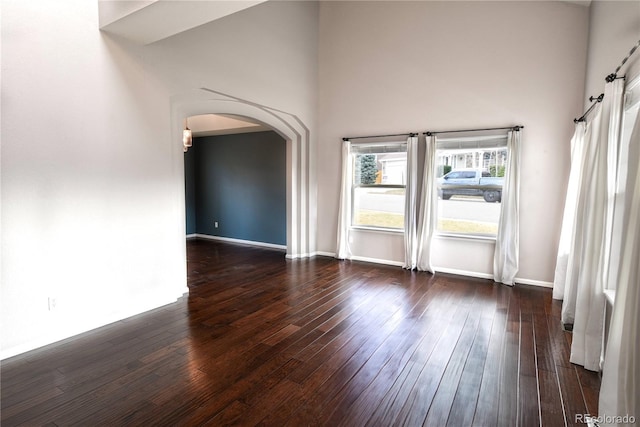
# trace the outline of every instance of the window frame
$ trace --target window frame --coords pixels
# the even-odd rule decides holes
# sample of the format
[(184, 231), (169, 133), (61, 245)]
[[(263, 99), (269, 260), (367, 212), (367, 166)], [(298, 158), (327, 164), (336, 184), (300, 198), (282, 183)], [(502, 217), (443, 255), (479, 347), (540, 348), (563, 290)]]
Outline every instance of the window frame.
[[(441, 238), (448, 238), (479, 241), (483, 240), (496, 242), (497, 233), (490, 233), (443, 230), (439, 226), (441, 219), (440, 203), (444, 201), (438, 194), (439, 190), (438, 182), (444, 175), (438, 176), (438, 170), (444, 165), (439, 163), (440, 154), (447, 151), (461, 153), (477, 151), (480, 153), (478, 159), (481, 165), (475, 169), (480, 171), (480, 178), (490, 177), (490, 173), (485, 173), (484, 162), (484, 150), (491, 151), (505, 151), (506, 153), (503, 159), (504, 167), (509, 154), (507, 143), (508, 133), (493, 133), (488, 135), (481, 132), (476, 133), (470, 132), (459, 137), (443, 138), (436, 141), (436, 163), (435, 172), (433, 177), (436, 190), (436, 223), (434, 233), (434, 237)], [(461, 144), (457, 147), (439, 147), (438, 144), (457, 143)], [(495, 144), (487, 144), (482, 141), (496, 140)], [(464, 172), (464, 169), (468, 169), (466, 165), (458, 168), (460, 172)], [(499, 227), (501, 217), (498, 213), (497, 227)], [(477, 142), (476, 147), (472, 147), (473, 140)], [(462, 147), (465, 143), (469, 143), (467, 147)], [(498, 165), (496, 162), (495, 166), (497, 171)], [(449, 173), (454, 172), (453, 167)], [(503, 176), (506, 176), (506, 168)], [(479, 219), (475, 222), (482, 222)], [(479, 195), (475, 197), (483, 197)]]
[[(403, 226), (399, 227), (388, 227), (365, 224), (355, 224), (357, 212), (356, 207), (356, 190), (363, 188), (388, 189), (401, 189), (405, 190), (404, 197), (406, 201), (406, 184), (368, 184), (356, 184), (356, 162), (357, 156), (369, 154), (378, 155), (394, 153), (400, 153), (404, 154), (405, 172), (406, 176), (407, 149), (407, 142), (394, 140), (385, 142), (372, 142), (352, 143), (351, 158), (353, 173), (351, 177), (351, 211), (350, 228), (356, 230), (362, 230), (403, 234), (404, 232), (404, 222), (406, 214), (404, 204), (402, 213), (403, 221)], [(366, 148), (366, 151), (359, 151), (358, 148)], [(380, 147), (380, 151), (373, 150)]]

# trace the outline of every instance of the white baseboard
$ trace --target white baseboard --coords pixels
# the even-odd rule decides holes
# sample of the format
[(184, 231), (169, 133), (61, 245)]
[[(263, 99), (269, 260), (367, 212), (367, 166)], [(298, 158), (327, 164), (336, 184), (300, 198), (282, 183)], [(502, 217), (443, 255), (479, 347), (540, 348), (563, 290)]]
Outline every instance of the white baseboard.
[(536, 286), (548, 288), (553, 288), (553, 283), (551, 282), (542, 281), (538, 280), (521, 278), (516, 277), (513, 281), (517, 284), (522, 284)]
[[(438, 272), (453, 274), (464, 276), (493, 280), (493, 275), (488, 273), (475, 272), (463, 270), (444, 268), (436, 268), (434, 269)], [(536, 286), (548, 288), (553, 288), (553, 283), (538, 280), (521, 278), (516, 277), (514, 280), (514, 284), (520, 284)]]
[[(489, 273), (485, 273), (456, 269), (435, 267), (436, 272), (459, 275), (463, 276), (486, 279), (493, 279), (493, 275)], [(286, 250), (286, 246), (266, 244), (265, 243), (245, 241), (214, 236), (196, 234), (187, 236), (216, 240), (226, 241), (255, 246), (263, 246)], [(377, 264), (403, 267), (405, 263), (401, 262), (367, 257), (356, 256), (352, 256), (350, 260), (373, 263)], [(520, 284), (536, 286), (548, 288), (553, 288), (553, 283), (539, 280), (516, 277), (513, 282)], [(296, 259), (307, 258), (317, 256), (322, 256), (335, 258), (336, 254), (332, 252), (321, 251), (317, 251), (309, 254), (302, 254), (294, 256), (289, 254), (285, 255), (287, 259)]]
[(491, 274), (464, 270), (447, 268), (434, 267), (435, 273), (442, 273), (458, 275), (462, 276), (478, 278), (485, 279), (493, 279), (493, 275)]
[(220, 241), (228, 243), (268, 248), (282, 250), (286, 251), (286, 245), (281, 245), (262, 242), (253, 241), (231, 238), (201, 234), (195, 233), (197, 234), (188, 235), (187, 238), (198, 238), (210, 240)]
[(8, 348), (0, 350), (0, 360), (4, 360), (15, 356), (72, 338), (76, 336), (126, 319), (174, 303), (180, 298), (190, 291), (185, 287), (179, 295), (174, 294), (154, 295), (152, 298), (140, 300), (139, 303), (126, 308), (118, 313), (113, 313), (87, 323), (77, 322), (73, 325), (63, 330), (58, 331), (56, 334), (38, 338), (32, 341)]
[(297, 255), (287, 254), (286, 253), (285, 258), (293, 260), (298, 259), (310, 258), (316, 255), (315, 254), (315, 253), (304, 253), (300, 254), (295, 254)]
[(331, 252), (317, 251), (314, 254), (314, 255), (334, 258), (336, 257), (336, 254)]
[[(352, 256), (349, 260), (358, 261), (386, 265), (396, 266), (403, 267), (404, 263), (400, 262), (387, 260), (383, 259), (372, 258), (359, 256)], [(310, 255), (313, 256), (319, 256), (335, 258), (336, 254), (332, 252), (317, 251)]]
[[(465, 270), (435, 267), (436, 272), (452, 274), (485, 279), (493, 279), (493, 275), (488, 273), (474, 272)], [(518, 278), (513, 279), (515, 283), (549, 288), (553, 288), (553, 283), (549, 282), (532, 279)], [(403, 263), (399, 262), (379, 259), (355, 256), (351, 258), (353, 260), (376, 263), (386, 265), (390, 265), (403, 267)], [(335, 258), (336, 254), (331, 252), (316, 251), (315, 255), (317, 255)]]
[(352, 255), (351, 260), (378, 264), (385, 265), (403, 267), (405, 263), (401, 262), (388, 260), (373, 258), (357, 256), (353, 256)]

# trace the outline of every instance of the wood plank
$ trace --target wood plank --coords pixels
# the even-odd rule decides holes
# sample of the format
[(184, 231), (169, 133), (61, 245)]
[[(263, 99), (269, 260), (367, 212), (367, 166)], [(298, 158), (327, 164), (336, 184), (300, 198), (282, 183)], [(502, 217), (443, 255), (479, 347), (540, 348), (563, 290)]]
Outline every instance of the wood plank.
[[(404, 403), (394, 421), (406, 425), (419, 425), (423, 423), (427, 415), (437, 389), (446, 371), (447, 364), (451, 359), (469, 316), (467, 302), (473, 299), (473, 292), (468, 292), (467, 294), (459, 298), (460, 302), (457, 311), (449, 318), (443, 333), (436, 345), (437, 350), (430, 353), (405, 401), (399, 403)], [(456, 362), (456, 367), (460, 365)]]
[(558, 376), (560, 388), (565, 414), (565, 419), (568, 426), (581, 425), (585, 423), (575, 422), (579, 419), (577, 415), (581, 417), (588, 412), (583, 399), (582, 392), (578, 377), (575, 368), (572, 367), (568, 368), (562, 366), (558, 366)]
[(558, 377), (556, 373), (545, 370), (539, 370), (539, 386), (540, 402), (541, 424), (544, 426), (565, 426), (565, 415), (563, 409), (562, 398), (559, 386)]
[(497, 425), (498, 409), (500, 402), (500, 374), (503, 362), (502, 351), (504, 341), (507, 318), (507, 308), (497, 308), (492, 327), (488, 346), (487, 355), (485, 360), (479, 394), (472, 425), (477, 426), (482, 426)]
[(359, 425), (565, 425), (574, 425), (575, 414), (596, 413), (599, 376), (569, 363), (570, 336), (559, 323), (560, 303), (551, 300), (551, 290), (523, 286), (507, 287), (486, 280), (414, 272), (395, 267), (317, 257), (303, 260), (286, 260), (279, 251), (197, 240), (187, 242), (189, 294), (174, 303), (3, 361), (0, 376), (0, 424), (10, 425)]
[[(345, 419), (360, 419), (354, 424), (364, 424), (377, 405), (377, 397), (382, 398), (392, 383), (390, 379), (394, 377), (406, 363), (407, 359), (412, 353), (411, 349), (415, 348), (420, 342), (424, 331), (414, 319), (422, 315), (433, 299), (433, 293), (426, 291), (418, 294), (414, 305), (398, 323), (393, 332), (354, 376), (343, 389), (334, 393), (324, 405), (323, 419), (328, 418), (327, 425), (337, 425)], [(422, 282), (428, 287), (431, 282)]]
[(484, 302), (484, 307), (473, 344), (463, 370), (452, 406), (453, 410), (450, 411), (447, 421), (447, 426), (455, 427), (472, 425), (478, 399), (488, 352), (492, 327), (495, 319), (496, 307), (496, 301), (492, 299)]
[(584, 400), (587, 412), (593, 416), (598, 416), (599, 389), (601, 379), (600, 378), (600, 373), (591, 371), (577, 367), (576, 366), (576, 371)]
[(539, 398), (538, 369), (536, 355), (536, 347), (532, 305), (533, 301), (532, 290), (528, 287), (524, 286), (516, 290), (518, 291), (520, 307), (520, 343), (519, 362), (518, 385), (518, 425), (540, 425), (540, 416), (539, 411), (540, 405)]
[(498, 425), (517, 425), (518, 414), (519, 384), (520, 344), (520, 330), (521, 326), (520, 317), (520, 304), (516, 292), (513, 292), (510, 298), (505, 334), (504, 343), (501, 356), (501, 367), (499, 383), (499, 389), (500, 399), (498, 409)]
[(389, 378), (388, 382), (391, 386), (375, 408), (367, 421), (366, 425), (391, 425), (397, 419), (415, 384), (421, 372), (445, 330), (443, 320), (447, 321), (453, 316), (457, 316), (456, 307), (457, 299), (462, 297), (469, 289), (446, 286), (445, 282), (439, 280), (432, 288), (438, 295), (433, 297), (433, 301), (418, 319), (424, 324), (424, 332), (418, 346), (412, 348), (408, 360), (402, 361), (401, 370), (395, 374), (396, 378)]
[[(357, 349), (357, 350), (328, 380), (324, 382), (312, 396), (318, 407), (322, 408), (321, 419), (327, 419), (340, 403), (350, 404), (361, 391), (363, 387), (369, 384), (388, 360), (393, 351), (398, 349), (393, 343), (394, 337), (405, 337), (399, 329), (404, 313), (394, 309), (395, 304), (393, 300), (389, 298), (385, 300), (389, 303), (388, 311), (396, 322), (385, 321), (382, 327)], [(412, 299), (410, 294), (409, 299)]]
[(467, 320), (461, 332), (452, 354), (446, 365), (446, 368), (438, 386), (427, 414), (424, 424), (429, 425), (446, 425), (448, 419), (453, 406), (454, 399), (460, 385), (460, 380), (474, 341), (480, 321), (480, 315), (479, 311), (472, 311), (467, 318)]

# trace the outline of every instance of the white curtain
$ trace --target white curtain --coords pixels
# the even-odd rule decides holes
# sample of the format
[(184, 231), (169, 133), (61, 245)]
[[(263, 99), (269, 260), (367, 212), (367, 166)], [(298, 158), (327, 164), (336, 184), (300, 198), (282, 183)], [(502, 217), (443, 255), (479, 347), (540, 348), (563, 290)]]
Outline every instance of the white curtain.
[(417, 266), (418, 270), (424, 271), (435, 272), (431, 263), (431, 256), (432, 238), (436, 228), (437, 218), (437, 196), (435, 175), (436, 163), (436, 136), (427, 136), (424, 163), (423, 176), (420, 201), (420, 212), (418, 220), (418, 243)]
[(349, 233), (352, 214), (352, 188), (353, 166), (351, 156), (351, 141), (345, 140), (342, 145), (342, 156), (341, 185), (340, 200), (338, 222), (337, 251), (336, 257), (339, 259), (351, 259), (351, 254), (349, 239)]
[[(602, 261), (600, 264), (599, 277), (602, 281), (604, 286), (608, 281), (611, 268), (611, 249), (614, 242), (620, 243), (622, 230), (617, 227), (615, 229), (616, 235), (614, 235), (614, 215), (617, 195), (618, 185), (618, 178), (621, 172), (624, 172), (623, 178), (626, 180), (626, 166), (621, 169), (621, 161), (625, 164), (627, 159), (620, 159), (621, 128), (623, 115), (623, 105), (625, 81), (623, 78), (612, 83), (612, 96), (609, 115), (609, 119), (606, 144), (607, 150), (607, 196), (605, 218), (605, 238), (603, 250)], [(618, 268), (617, 262), (615, 268)]]
[(583, 164), (583, 151), (585, 142), (586, 126), (584, 122), (578, 122), (576, 125), (574, 135), (571, 141), (571, 163), (570, 172), (565, 204), (560, 238), (556, 263), (553, 290), (553, 298), (561, 300), (565, 297), (565, 288), (567, 265), (571, 243), (578, 199), (579, 180)]
[(405, 255), (404, 268), (411, 270), (415, 269), (417, 265), (418, 242), (417, 237), (417, 214), (416, 210), (418, 190), (417, 186), (418, 182), (418, 169), (417, 165), (418, 149), (418, 138), (415, 136), (410, 136), (407, 141), (407, 160), (405, 202), (404, 235)]
[[(640, 114), (637, 114), (630, 140), (626, 161), (626, 181), (622, 206), (623, 230), (620, 241), (620, 263), (611, 265), (611, 269), (617, 269), (616, 274), (608, 277), (617, 277), (616, 297), (610, 324), (603, 370), (599, 402), (599, 416), (606, 417), (633, 415), (638, 420), (640, 416), (640, 336), (639, 332), (640, 318), (640, 141)], [(616, 248), (616, 238), (611, 245)], [(624, 161), (625, 157), (620, 156), (620, 160)]]
[[(563, 300), (561, 316), (562, 323), (566, 325), (573, 325), (575, 317), (578, 275), (581, 270), (582, 261), (580, 251), (584, 243), (585, 233), (583, 232), (586, 218), (584, 214), (585, 196), (584, 189), (588, 188), (586, 179), (591, 176), (590, 171), (593, 162), (591, 158), (595, 146), (597, 147), (599, 130), (602, 119), (602, 104), (597, 104), (593, 110), (589, 121), (581, 123), (584, 127), (583, 147), (575, 152), (580, 156), (573, 161), (571, 173), (576, 175), (576, 186), (568, 188), (566, 199), (574, 199), (573, 216), (570, 229), (565, 231), (568, 235), (569, 245), (567, 252), (565, 264), (565, 277), (561, 279), (563, 295), (559, 298)], [(554, 283), (554, 298), (556, 294), (555, 283)], [(557, 271), (564, 266), (556, 266)], [(565, 234), (564, 228), (561, 233)]]
[(616, 166), (609, 161), (610, 153), (618, 150), (609, 146), (618, 142), (610, 133), (610, 129), (620, 122), (622, 91), (624, 83), (621, 79), (606, 84), (604, 101), (595, 107), (591, 121), (587, 121), (587, 131), (585, 136), (583, 158), (573, 234), (567, 264), (567, 275), (565, 281), (565, 294), (562, 311), (562, 323), (573, 324), (573, 334), (570, 361), (595, 371), (599, 370), (602, 345), (603, 320), (605, 299), (603, 291), (605, 278), (608, 271), (607, 244), (606, 232), (611, 227), (607, 224), (613, 200), (608, 194), (610, 187), (609, 181), (612, 175), (610, 168)]
[(503, 186), (499, 223), (494, 254), (494, 281), (512, 286), (518, 269), (519, 257), (519, 203), (520, 175), (520, 162), (521, 142), (520, 131), (511, 131), (508, 133), (507, 144), (508, 154), (505, 179)]

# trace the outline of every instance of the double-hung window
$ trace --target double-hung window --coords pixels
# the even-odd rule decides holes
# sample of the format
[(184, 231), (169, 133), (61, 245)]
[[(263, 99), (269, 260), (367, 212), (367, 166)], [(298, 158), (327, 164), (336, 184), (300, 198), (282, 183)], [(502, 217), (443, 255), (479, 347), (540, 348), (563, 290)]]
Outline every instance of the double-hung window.
[(507, 148), (507, 134), (486, 136), (476, 135), (452, 138), (438, 138), (436, 145), (436, 183), (438, 195), (437, 213), (438, 217), (436, 231), (442, 234), (496, 237), (500, 216), (500, 205), (508, 153)]
[(367, 143), (353, 144), (351, 151), (353, 166), (352, 189), (352, 219), (351, 223), (353, 227), (395, 230), (401, 231), (404, 227), (405, 196), (407, 167), (407, 147), (406, 142), (387, 142), (383, 143)]

